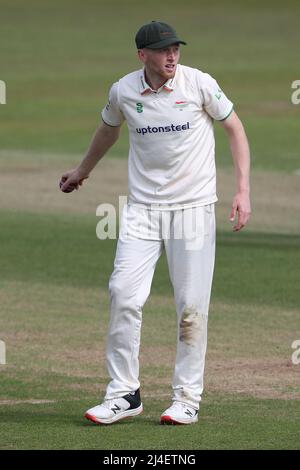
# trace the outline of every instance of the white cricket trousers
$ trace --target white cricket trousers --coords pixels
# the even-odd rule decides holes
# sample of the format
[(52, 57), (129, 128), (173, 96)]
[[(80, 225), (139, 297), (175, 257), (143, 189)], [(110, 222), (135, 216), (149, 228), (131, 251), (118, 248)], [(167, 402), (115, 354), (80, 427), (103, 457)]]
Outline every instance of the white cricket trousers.
[(142, 318), (142, 309), (150, 293), (152, 280), (156, 265), (161, 253), (165, 249), (170, 277), (173, 287), (176, 306), (178, 328), (176, 361), (173, 379), (173, 400), (184, 402), (198, 409), (203, 389), (203, 381), (206, 349), (207, 345), (207, 324), (215, 257), (215, 212), (214, 203), (209, 205), (180, 210), (150, 210), (131, 205), (125, 205), (122, 215), (122, 219), (113, 272), (109, 282), (111, 305), (109, 332), (107, 343), (107, 365), (111, 380), (107, 388), (105, 399), (120, 397), (139, 388), (139, 353)]

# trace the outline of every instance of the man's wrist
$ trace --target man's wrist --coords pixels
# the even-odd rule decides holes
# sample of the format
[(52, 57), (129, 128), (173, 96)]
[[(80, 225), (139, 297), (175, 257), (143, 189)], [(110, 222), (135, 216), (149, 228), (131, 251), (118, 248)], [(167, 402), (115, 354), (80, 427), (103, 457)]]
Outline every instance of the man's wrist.
[(250, 189), (246, 190), (247, 189), (240, 189), (239, 188), (238, 193), (248, 194), (249, 196), (250, 192)]
[(237, 192), (240, 193), (244, 193), (249, 195), (250, 193), (250, 187), (240, 187)]
[(77, 168), (77, 171), (80, 177), (85, 178), (89, 176), (90, 171), (83, 165), (79, 165)]

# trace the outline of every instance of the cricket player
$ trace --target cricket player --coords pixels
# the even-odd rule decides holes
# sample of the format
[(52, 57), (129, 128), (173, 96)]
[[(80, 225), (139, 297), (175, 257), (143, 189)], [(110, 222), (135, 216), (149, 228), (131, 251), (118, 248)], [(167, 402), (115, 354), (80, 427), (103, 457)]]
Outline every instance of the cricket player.
[(143, 65), (141, 69), (128, 74), (112, 85), (108, 102), (102, 112), (102, 122), (96, 132), (85, 157), (77, 168), (66, 173), (61, 177), (60, 187), (64, 193), (80, 187), (97, 163), (118, 139), (121, 126), (125, 120), (129, 129), (130, 145), (128, 165), (129, 179), (128, 204), (124, 207), (113, 272), (109, 282), (111, 305), (109, 331), (107, 345), (107, 362), (110, 379), (103, 403), (88, 410), (84, 416), (97, 424), (112, 424), (123, 418), (139, 415), (143, 409), (140, 394), (139, 367), (139, 351), (143, 307), (149, 295), (155, 267), (162, 252), (165, 251), (175, 298), (178, 328), (176, 360), (173, 381), (172, 405), (161, 414), (161, 424), (191, 424), (197, 422), (202, 393), (207, 337), (207, 324), (215, 256), (215, 219), (216, 187), (214, 121), (218, 121), (228, 136), (235, 168), (237, 185), (230, 216), (234, 231), (240, 231), (247, 223), (251, 212), (249, 183), (250, 159), (248, 143), (243, 126), (230, 101), (212, 76), (197, 69), (179, 64), (180, 45), (185, 43), (171, 26), (163, 22), (153, 21), (139, 28), (135, 38), (139, 58)]

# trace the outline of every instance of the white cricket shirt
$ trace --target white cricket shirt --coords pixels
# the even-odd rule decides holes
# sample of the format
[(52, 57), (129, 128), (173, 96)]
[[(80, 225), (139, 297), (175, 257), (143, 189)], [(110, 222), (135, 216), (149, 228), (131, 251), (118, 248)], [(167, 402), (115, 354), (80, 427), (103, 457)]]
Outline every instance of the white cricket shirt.
[(156, 92), (146, 83), (143, 69), (126, 75), (111, 87), (108, 103), (102, 112), (102, 118), (105, 123), (112, 126), (120, 126), (125, 119), (129, 128), (130, 144), (128, 165), (129, 203), (147, 206), (157, 205), (156, 209), (176, 209), (209, 204), (217, 201), (216, 188), (215, 145), (213, 121), (227, 119), (233, 108), (233, 104), (224, 94), (215, 80), (208, 74), (192, 68), (178, 64), (174, 78), (170, 79)]

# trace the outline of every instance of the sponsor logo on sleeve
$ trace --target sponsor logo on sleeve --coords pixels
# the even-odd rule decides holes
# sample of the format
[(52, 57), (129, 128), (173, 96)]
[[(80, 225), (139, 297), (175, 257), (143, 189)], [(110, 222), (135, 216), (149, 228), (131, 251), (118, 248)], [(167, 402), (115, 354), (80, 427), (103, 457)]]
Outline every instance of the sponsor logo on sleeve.
[(218, 93), (215, 94), (215, 96), (219, 101), (221, 98), (222, 94), (222, 90), (220, 89), (218, 89)]

